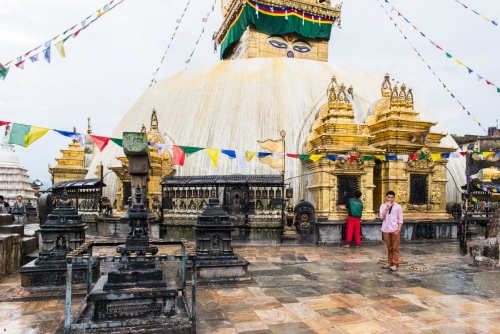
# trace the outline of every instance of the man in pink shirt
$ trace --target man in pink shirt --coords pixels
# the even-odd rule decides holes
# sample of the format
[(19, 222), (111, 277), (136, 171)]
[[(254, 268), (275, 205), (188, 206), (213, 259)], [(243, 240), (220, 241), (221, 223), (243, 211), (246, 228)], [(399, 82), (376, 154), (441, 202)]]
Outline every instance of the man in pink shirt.
[(398, 204), (394, 202), (395, 198), (395, 193), (392, 191), (387, 191), (386, 198), (387, 202), (381, 205), (380, 210), (380, 217), (383, 221), (381, 231), (388, 250), (388, 261), (386, 265), (382, 266), (383, 269), (390, 269), (394, 271), (398, 270), (400, 255), (399, 249), (400, 243), (400, 234), (403, 222), (403, 214), (402, 207)]

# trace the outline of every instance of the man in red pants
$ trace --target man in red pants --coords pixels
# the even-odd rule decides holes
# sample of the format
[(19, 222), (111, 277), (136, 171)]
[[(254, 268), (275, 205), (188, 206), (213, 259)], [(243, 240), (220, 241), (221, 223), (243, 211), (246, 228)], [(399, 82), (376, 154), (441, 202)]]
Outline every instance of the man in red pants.
[(346, 207), (348, 210), (347, 226), (346, 237), (346, 243), (345, 248), (349, 248), (352, 238), (353, 232), (356, 245), (358, 248), (361, 242), (360, 231), (361, 218), (363, 209), (363, 204), (361, 200), (359, 200), (362, 194), (358, 189), (354, 193), (354, 197), (349, 199), (346, 205)]

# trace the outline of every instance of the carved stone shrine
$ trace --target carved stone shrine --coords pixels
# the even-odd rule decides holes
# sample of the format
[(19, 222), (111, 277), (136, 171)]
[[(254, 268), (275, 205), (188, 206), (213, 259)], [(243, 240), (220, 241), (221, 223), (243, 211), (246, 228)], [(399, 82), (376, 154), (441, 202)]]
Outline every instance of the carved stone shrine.
[(244, 259), (233, 252), (231, 245), (231, 232), (235, 229), (229, 219), (229, 215), (219, 206), (219, 200), (216, 198), (210, 198), (207, 206), (203, 212), (199, 215), (198, 220), (195, 226), (196, 236), (197, 270), (197, 279), (199, 284), (220, 283), (233, 283), (250, 281), (251, 279), (247, 272), (248, 262)]
[[(66, 255), (77, 248), (85, 242), (85, 233), (86, 227), (77, 211), (73, 208), (65, 190), (57, 206), (51, 214), (48, 215), (45, 223), (41, 226), (40, 230), (42, 238), (42, 250), (39, 254), (39, 258), (27, 264), (20, 269), (21, 279), (21, 286), (26, 287), (61, 286), (66, 284)], [(85, 283), (86, 279), (87, 265), (76, 265), (73, 269), (73, 284)], [(93, 277), (98, 277), (99, 269), (99, 265), (95, 264), (92, 268), (93, 272)]]
[[(149, 333), (191, 333), (191, 322), (185, 320), (186, 309), (181, 297), (178, 297), (178, 288), (173, 277), (168, 283), (163, 271), (161, 262), (143, 260), (139, 261), (133, 260), (139, 255), (143, 255), (147, 258), (157, 253), (157, 246), (149, 246), (148, 212), (141, 200), (142, 194), (141, 187), (137, 185), (135, 194), (136, 202), (130, 206), (127, 213), (130, 229), (126, 239), (126, 243), (117, 247), (117, 257), (127, 256), (121, 261), (115, 263), (114, 267), (106, 276), (102, 276), (88, 296), (87, 306), (77, 322), (90, 324), (85, 333), (92, 333), (92, 323), (98, 327), (98, 333), (128, 333), (133, 330), (145, 330)], [(151, 325), (143, 325), (139, 326), (127, 323), (127, 320), (147, 319), (148, 318), (154, 319)], [(113, 322), (121, 323), (120, 327), (108, 329)]]

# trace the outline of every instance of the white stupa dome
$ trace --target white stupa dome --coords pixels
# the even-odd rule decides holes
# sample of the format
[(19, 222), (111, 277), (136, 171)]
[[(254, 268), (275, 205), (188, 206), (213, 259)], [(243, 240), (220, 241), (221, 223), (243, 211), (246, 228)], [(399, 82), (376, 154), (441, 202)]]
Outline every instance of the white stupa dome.
[[(383, 76), (352, 67), (311, 60), (282, 58), (255, 58), (219, 62), (215, 64), (205, 65), (183, 71), (162, 80), (150, 87), (127, 112), (111, 135), (120, 139), (124, 131), (140, 131), (142, 124), (149, 125), (153, 108), (157, 110), (158, 126), (165, 142), (179, 145), (233, 150), (264, 151), (256, 141), (280, 140), (280, 130), (286, 130), (286, 153), (305, 153), (305, 142), (321, 106), (327, 102), (326, 90), (333, 74), (339, 84), (344, 83), (345, 87), (353, 86), (355, 99), (353, 104), (357, 122), (364, 122), (370, 112), (370, 105), (381, 98), (381, 87)], [(212, 167), (211, 159), (205, 151), (200, 151), (187, 158), (184, 167), (174, 166), (177, 170), (176, 175), (215, 175), (240, 173), (245, 174), (279, 174), (279, 170), (274, 169), (255, 158), (247, 164), (246, 170), (239, 171), (237, 162), (220, 153), (218, 168)], [(117, 156), (124, 156), (122, 148), (110, 143), (107, 148), (94, 159), (87, 177), (93, 177), (97, 166), (101, 161), (105, 167), (120, 165)], [(286, 179), (306, 173), (299, 160), (286, 158)], [(462, 159), (450, 159), (448, 167), (459, 184), (464, 183)], [(415, 97), (415, 110), (419, 112), (421, 120), (438, 121), (430, 109)], [(111, 172), (106, 178), (105, 196), (115, 199), (116, 187), (116, 176)], [(291, 181), (297, 196), (303, 196), (305, 178), (296, 178)], [(456, 188), (453, 182), (448, 182), (447, 197), (456, 200)], [(442, 142), (449, 146), (457, 146), (449, 134)], [(444, 133), (448, 132), (438, 123), (430, 131)]]

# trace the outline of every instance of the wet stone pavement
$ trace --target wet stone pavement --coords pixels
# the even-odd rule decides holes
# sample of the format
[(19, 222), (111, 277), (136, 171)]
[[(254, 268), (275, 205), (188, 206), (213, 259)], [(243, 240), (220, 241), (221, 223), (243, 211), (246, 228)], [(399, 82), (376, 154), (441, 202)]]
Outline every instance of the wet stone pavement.
[[(203, 287), (198, 290), (198, 333), (374, 333), (500, 333), (500, 272), (471, 267), (472, 258), (460, 256), (458, 243), (448, 244), (404, 244), (401, 250), (401, 258), (410, 264), (402, 267), (397, 272), (381, 269), (379, 260), (385, 259), (386, 253), (384, 245), (348, 249), (335, 247), (234, 247), (235, 252), (250, 261), (249, 270), (253, 283), (242, 286), (213, 286)], [(64, 300), (44, 298), (38, 300), (19, 286), (19, 274), (14, 274), (0, 281), (0, 333), (55, 333), (62, 320)], [(412, 270), (410, 265), (417, 265), (425, 271)], [(74, 298), (73, 309), (77, 306), (82, 298)]]

